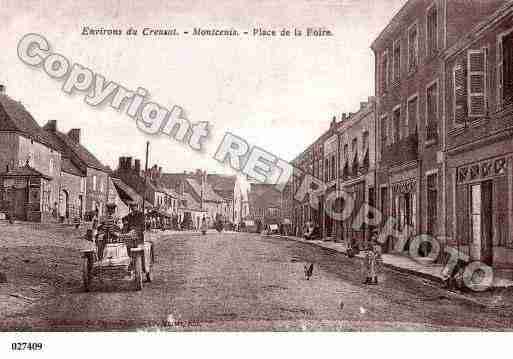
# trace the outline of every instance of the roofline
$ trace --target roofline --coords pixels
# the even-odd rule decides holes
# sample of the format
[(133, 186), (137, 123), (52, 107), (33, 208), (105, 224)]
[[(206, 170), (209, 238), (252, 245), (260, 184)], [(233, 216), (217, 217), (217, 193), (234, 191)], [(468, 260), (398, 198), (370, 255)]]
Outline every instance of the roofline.
[(504, 19), (506, 17), (513, 14), (513, 0), (507, 0), (507, 2), (491, 15), (479, 23), (470, 30), (463, 38), (460, 38), (454, 45), (442, 52), (441, 57), (444, 61), (457, 54), (461, 51), (467, 48), (480, 39), (484, 32), (488, 30)]
[(405, 12), (407, 7), (413, 0), (407, 0), (404, 4), (392, 17), (388, 23), (385, 27), (373, 41), (371, 44), (370, 48), (375, 52), (377, 47), (377, 44), (382, 40), (385, 35), (397, 26), (396, 24), (393, 24), (394, 20), (395, 20), (402, 16), (404, 12)]

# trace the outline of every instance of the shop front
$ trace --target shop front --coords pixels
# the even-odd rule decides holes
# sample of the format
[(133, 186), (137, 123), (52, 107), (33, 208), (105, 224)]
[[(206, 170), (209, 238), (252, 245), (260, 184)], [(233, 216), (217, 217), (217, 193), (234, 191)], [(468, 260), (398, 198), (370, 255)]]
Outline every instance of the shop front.
[[(391, 184), (391, 214), (396, 222), (396, 229), (402, 232), (406, 230), (408, 239), (415, 235), (417, 226), (417, 180), (413, 178), (397, 182)], [(387, 240), (386, 248), (389, 252), (393, 250), (396, 243), (396, 239)], [(407, 247), (402, 250), (407, 250)]]
[(468, 255), (471, 261), (479, 261), (494, 267), (509, 267), (513, 264), (512, 213), (513, 192), (512, 181), (513, 173), (513, 157), (509, 154), (473, 162), (455, 161), (456, 166), (451, 169), (454, 177), (453, 192), (454, 210), (453, 214), (454, 222), (453, 232), (458, 250)]

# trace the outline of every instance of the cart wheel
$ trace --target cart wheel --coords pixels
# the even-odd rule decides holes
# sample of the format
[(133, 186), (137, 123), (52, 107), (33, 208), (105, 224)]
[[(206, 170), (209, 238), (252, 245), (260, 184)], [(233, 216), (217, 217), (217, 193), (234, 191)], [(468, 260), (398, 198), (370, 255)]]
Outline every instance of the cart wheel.
[(88, 258), (84, 258), (83, 260), (82, 273), (84, 289), (87, 292), (91, 291), (90, 290), (92, 277), (90, 271), (91, 266), (90, 265), (90, 259)]
[(143, 284), (143, 278), (142, 273), (143, 275), (142, 262), (142, 255), (138, 252), (135, 256), (134, 274), (135, 290), (138, 291), (142, 290)]

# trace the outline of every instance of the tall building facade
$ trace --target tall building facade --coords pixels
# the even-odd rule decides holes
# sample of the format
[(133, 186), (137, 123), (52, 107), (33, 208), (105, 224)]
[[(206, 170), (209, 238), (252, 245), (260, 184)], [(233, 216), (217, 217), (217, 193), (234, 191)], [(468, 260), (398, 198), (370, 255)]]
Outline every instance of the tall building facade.
[[(385, 218), (391, 216), (397, 220), (397, 230), (408, 231), (409, 237), (420, 232), (445, 237), (444, 220), (446, 216), (443, 196), (444, 180), (442, 123), (444, 104), (444, 77), (442, 52), (456, 44), (462, 34), (468, 33), (474, 25), (496, 10), (505, 1), (453, 0), (409, 0), (394, 17), (371, 46), (375, 57), (377, 140), (377, 203)], [(392, 238), (385, 248), (391, 250), (394, 244)]]
[(498, 270), (513, 269), (513, 1), (508, 1), (491, 16), (482, 20), (463, 37), (444, 51), (444, 76), (445, 90), (444, 99), (445, 117), (444, 125), (445, 183), (446, 231), (449, 245), (468, 255), (471, 261), (482, 261)]

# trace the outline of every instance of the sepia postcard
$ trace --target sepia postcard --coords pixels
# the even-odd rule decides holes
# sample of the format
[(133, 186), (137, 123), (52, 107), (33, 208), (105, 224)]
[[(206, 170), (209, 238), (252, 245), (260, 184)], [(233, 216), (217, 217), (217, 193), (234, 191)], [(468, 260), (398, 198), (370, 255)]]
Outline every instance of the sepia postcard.
[(314, 332), (337, 333), (335, 340), (347, 340), (348, 331), (362, 333), (356, 354), (381, 333), (423, 332), (416, 351), (442, 332), (510, 332), (513, 328), (513, 0), (192, 0), (104, 1), (0, 0), (0, 279), (0, 332), (11, 335), (1, 349), (14, 356), (18, 352), (49, 352), (51, 334), (60, 333), (60, 341), (80, 342), (73, 333), (105, 335), (92, 350), (115, 350), (105, 336), (112, 334), (129, 353), (130, 333), (149, 339), (166, 334), (178, 342), (191, 333), (215, 332), (220, 338), (231, 333), (309, 333), (297, 340), (306, 344)]

